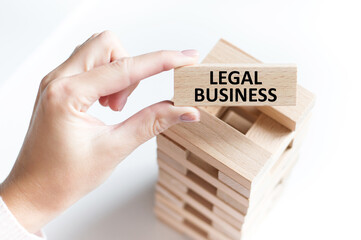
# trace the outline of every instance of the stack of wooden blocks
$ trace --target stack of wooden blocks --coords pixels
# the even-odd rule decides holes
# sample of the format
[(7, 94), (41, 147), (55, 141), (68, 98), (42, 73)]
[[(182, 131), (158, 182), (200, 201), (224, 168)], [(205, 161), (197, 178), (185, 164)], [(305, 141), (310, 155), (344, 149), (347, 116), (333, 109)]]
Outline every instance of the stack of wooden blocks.
[[(250, 238), (254, 230), (280, 194), (289, 175), (298, 158), (299, 148), (306, 130), (311, 110), (314, 104), (314, 97), (309, 91), (298, 85), (297, 90), (297, 106), (276, 107), (272, 106), (250, 107), (205, 107), (199, 108), (201, 113), (201, 123), (185, 123), (174, 126), (157, 137), (157, 158), (159, 166), (159, 175), (156, 187), (156, 194), (155, 213), (162, 221), (193, 239), (240, 239)], [(224, 40), (220, 40), (204, 60), (203, 63), (258, 63), (261, 62)]]

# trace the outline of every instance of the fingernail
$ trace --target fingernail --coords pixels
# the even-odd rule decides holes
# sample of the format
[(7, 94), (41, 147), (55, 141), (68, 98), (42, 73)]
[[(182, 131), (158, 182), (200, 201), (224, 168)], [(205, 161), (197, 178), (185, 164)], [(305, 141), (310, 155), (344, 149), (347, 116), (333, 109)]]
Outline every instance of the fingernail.
[(110, 99), (106, 98), (103, 104), (105, 105), (103, 106), (108, 106), (109, 102), (109, 100)]
[(194, 57), (199, 56), (199, 54), (197, 50), (193, 49), (188, 49), (190, 50), (185, 50), (181, 51), (182, 54), (189, 57)]
[(180, 116), (180, 120), (183, 122), (196, 122), (200, 120), (198, 115), (197, 115), (193, 113), (185, 113)]
[(127, 98), (123, 98), (125, 99), (122, 99), (118, 107), (118, 111), (121, 111), (124, 107), (127, 101)]

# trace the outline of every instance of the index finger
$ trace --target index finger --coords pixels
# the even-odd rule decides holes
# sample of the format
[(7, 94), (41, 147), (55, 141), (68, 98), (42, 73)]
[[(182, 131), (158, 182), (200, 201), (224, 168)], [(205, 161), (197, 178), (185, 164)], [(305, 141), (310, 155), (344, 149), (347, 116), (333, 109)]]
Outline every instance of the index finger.
[(77, 92), (77, 95), (89, 99), (91, 104), (103, 96), (106, 96), (120, 91), (140, 81), (145, 78), (149, 77), (158, 73), (182, 66), (196, 63), (198, 59), (198, 53), (196, 50), (174, 51), (167, 51), (163, 50), (133, 57), (124, 58), (98, 67), (84, 73), (73, 76), (73, 80), (71, 82), (74, 92)]

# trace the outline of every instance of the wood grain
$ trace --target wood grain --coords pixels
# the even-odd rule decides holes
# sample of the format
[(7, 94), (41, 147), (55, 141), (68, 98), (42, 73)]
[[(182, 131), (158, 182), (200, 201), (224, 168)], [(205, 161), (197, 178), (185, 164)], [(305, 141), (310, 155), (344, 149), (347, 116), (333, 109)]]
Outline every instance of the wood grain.
[[(207, 105), (228, 106), (254, 105), (264, 106), (268, 105), (279, 106), (291, 106), (296, 104), (297, 66), (292, 64), (263, 64), (259, 63), (253, 64), (240, 64), (228, 63), (226, 64), (200, 64), (178, 68), (174, 70), (174, 104), (177, 106), (203, 106)], [(203, 92), (203, 94), (196, 95), (197, 92)], [(236, 94), (238, 90), (240, 94)]]

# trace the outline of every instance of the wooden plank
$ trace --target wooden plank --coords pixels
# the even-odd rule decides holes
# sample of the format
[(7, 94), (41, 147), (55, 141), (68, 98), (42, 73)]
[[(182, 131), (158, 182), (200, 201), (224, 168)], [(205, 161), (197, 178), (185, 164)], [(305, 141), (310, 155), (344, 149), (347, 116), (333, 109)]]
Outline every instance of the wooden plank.
[[(160, 185), (160, 186), (164, 185), (167, 190), (168, 190), (169, 194), (173, 194), (175, 198), (175, 196), (179, 197), (183, 201), (191, 206), (196, 209), (214, 222), (217, 222), (218, 225), (227, 230), (227, 232), (231, 232), (233, 234), (239, 234), (240, 230), (239, 225), (238, 228), (237, 228), (220, 217), (212, 211), (213, 205), (209, 205), (209, 202), (205, 203), (206, 200), (199, 195), (195, 197), (196, 193), (192, 194), (189, 191), (188, 193), (178, 192), (174, 191), (168, 183), (168, 182), (163, 179), (159, 179), (159, 183), (156, 185)], [(240, 221), (235, 220), (238, 222)]]
[(208, 233), (210, 233), (214, 236), (216, 236), (220, 239), (229, 239), (228, 237), (213, 228), (206, 222), (201, 218), (203, 217), (196, 216), (196, 214), (193, 210), (195, 209), (184, 209), (180, 208), (168, 201), (163, 196), (159, 195), (156, 194), (156, 200), (162, 203), (185, 218), (186, 219), (204, 231)]
[[(190, 170), (209, 184), (213, 185), (215, 188), (219, 188), (227, 194), (233, 198), (240, 204), (244, 206), (244, 207), (248, 207), (249, 203), (248, 199), (242, 195), (232, 189), (217, 179), (217, 175), (218, 171), (217, 171), (216, 175), (212, 174), (213, 169), (210, 171), (206, 171), (208, 167), (203, 165), (205, 164), (203, 163), (200, 165), (196, 165), (194, 162), (187, 160), (194, 155), (190, 154), (187, 159), (177, 159), (178, 162), (183, 164), (183, 166)], [(158, 157), (163, 160), (165, 160), (160, 156), (162, 155), (158, 154)], [(200, 161), (204, 162), (201, 160), (198, 160), (198, 164), (199, 164)], [(173, 167), (170, 163), (169, 166)], [(193, 156), (193, 160), (197, 158), (194, 158)]]
[(272, 107), (266, 106), (259, 106), (258, 109), (270, 117), (274, 119), (283, 125), (291, 130), (296, 130), (300, 124), (304, 121), (306, 117), (313, 107), (315, 103), (315, 95), (301, 86), (299, 84), (297, 87), (297, 93), (296, 106), (276, 106)]
[[(173, 188), (178, 190), (179, 191), (183, 192), (187, 192), (188, 190), (187, 186), (177, 179), (176, 179), (169, 174), (169, 173), (160, 170), (159, 171), (158, 178), (167, 179), (165, 180), (169, 182), (169, 184), (171, 184)], [(180, 174), (179, 171), (178, 173)], [(174, 171), (176, 171), (175, 169)]]
[[(265, 114), (269, 116), (279, 122), (283, 125), (292, 130), (295, 130), (300, 123), (304, 120), (304, 117), (308, 115), (313, 106), (315, 102), (315, 98), (313, 94), (301, 86), (297, 84), (297, 95), (296, 106), (258, 106), (257, 108)], [(203, 62), (208, 63), (262, 63), (260, 61), (228, 42), (223, 39), (220, 39), (206, 57)]]
[(246, 134), (251, 127), (252, 126), (252, 122), (251, 122), (245, 118), (235, 112), (236, 111), (229, 110), (222, 116), (222, 120), (239, 131), (244, 134)]
[[(212, 225), (214, 229), (222, 233), (223, 233), (230, 238), (234, 240), (240, 240), (241, 236), (241, 231), (240, 231), (236, 233), (230, 232), (226, 229), (221, 226), (216, 222), (212, 222)], [(214, 236), (210, 234), (208, 236), (209, 239), (214, 240), (220, 240), (216, 237), (218, 236)]]
[(261, 170), (266, 162), (271, 158), (271, 154), (238, 131), (221, 120), (201, 109), (200, 110), (202, 121), (198, 123), (184, 124), (178, 124), (165, 131), (164, 135), (177, 142), (206, 161), (214, 167), (230, 176), (249, 190), (251, 186), (251, 183)]
[(263, 169), (259, 173), (256, 178), (253, 182), (253, 187), (256, 187), (257, 183), (261, 180), (265, 172), (267, 172), (280, 157), (287, 147), (291, 142), (295, 135), (295, 133), (282, 125), (271, 118), (264, 114), (260, 114), (260, 115), (256, 122), (252, 126), (246, 135), (249, 139), (262, 146), (267, 150), (272, 153), (272, 159), (268, 161), (264, 165)]
[(239, 203), (236, 198), (234, 198), (230, 196), (221, 189), (217, 189), (217, 197), (225, 202), (231, 206), (236, 209), (244, 215), (246, 215), (247, 214), (248, 206), (244, 206), (244, 205)]
[[(170, 216), (177, 221), (181, 223), (182, 221), (183, 223), (183, 217), (177, 213), (173, 211), (166, 206), (161, 202), (157, 201), (155, 201), (155, 208), (157, 208), (163, 211), (168, 215)], [(169, 198), (166, 199), (170, 200)], [(177, 206), (179, 207), (178, 204)], [(173, 201), (172, 203), (174, 203)]]
[(203, 185), (199, 185), (192, 180), (173, 169), (163, 161), (160, 159), (158, 159), (158, 163), (160, 168), (171, 175), (172, 176), (177, 180), (183, 183), (189, 188), (196, 192), (200, 195), (208, 200), (208, 201), (222, 209), (229, 214), (240, 221), (244, 220), (244, 215), (243, 215), (238, 211), (227, 204), (221, 200), (216, 196), (215, 192), (211, 192), (205, 189)]
[(295, 64), (267, 64), (259, 63), (235, 64), (230, 63), (224, 64), (221, 63), (217, 64), (200, 64), (181, 67), (174, 70), (174, 106), (202, 106), (206, 105), (239, 106), (241, 105), (262, 106), (270, 105), (275, 106), (294, 106), (296, 102), (297, 68)]
[(187, 168), (185, 167), (176, 160), (169, 156), (167, 155), (170, 154), (172, 154), (172, 152), (168, 152), (168, 154), (167, 154), (162, 151), (163, 150), (157, 149), (157, 157), (162, 159), (168, 163), (170, 165), (179, 172), (183, 174), (184, 175), (186, 175), (187, 172)]
[(200, 234), (189, 226), (181, 222), (176, 222), (178, 221), (167, 214), (167, 213), (160, 209), (156, 207), (154, 210), (155, 213), (158, 218), (166, 224), (168, 225), (179, 232), (188, 236), (192, 239), (197, 240), (207, 240), (207, 237)]
[(222, 219), (226, 221), (228, 223), (235, 227), (236, 229), (240, 230), (243, 224), (244, 220), (240, 221), (236, 219), (230, 215), (228, 214), (218, 207), (214, 205), (213, 208), (213, 212)]
[[(161, 185), (160, 184), (156, 184), (156, 192), (157, 192), (165, 197), (170, 201), (171, 201), (176, 205), (179, 207), (183, 207), (184, 206), (184, 202), (180, 198), (173, 194), (170, 194), (168, 190)], [(169, 187), (173, 186), (171, 185), (173, 184), (168, 184)], [(164, 178), (160, 178), (164, 181), (165, 181)], [(177, 191), (180, 192), (182, 191)]]
[(222, 172), (220, 170), (218, 173), (218, 178), (221, 182), (225, 183), (225, 184), (233, 189), (242, 195), (247, 198), (249, 198), (251, 192), (242, 185), (237, 182)]

